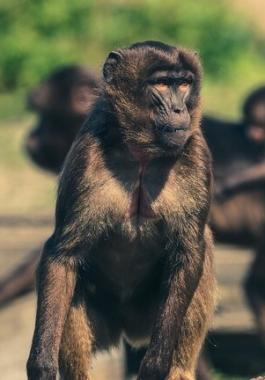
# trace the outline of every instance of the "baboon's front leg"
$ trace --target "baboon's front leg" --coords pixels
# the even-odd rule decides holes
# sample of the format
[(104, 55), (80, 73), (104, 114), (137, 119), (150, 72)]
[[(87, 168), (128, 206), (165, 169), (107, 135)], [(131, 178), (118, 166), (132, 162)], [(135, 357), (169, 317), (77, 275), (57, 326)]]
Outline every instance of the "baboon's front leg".
[[(184, 318), (191, 301), (200, 281), (202, 275), (205, 258), (205, 247), (200, 249), (198, 248), (196, 252), (192, 251), (182, 253), (182, 258), (178, 265), (171, 263), (169, 268), (175, 268), (168, 277), (168, 281), (163, 290), (163, 298), (154, 328), (149, 347), (141, 365), (140, 371), (138, 376), (138, 380), (164, 380), (168, 378), (169, 372), (172, 364), (174, 351), (178, 350), (178, 343), (180, 340), (184, 323)], [(177, 376), (174, 380), (182, 380), (182, 378)], [(182, 373), (186, 373), (184, 367)]]
[(66, 256), (63, 262), (58, 260), (51, 248), (47, 248), (47, 243), (39, 267), (38, 279), (37, 283), (38, 287), (38, 300), (36, 322), (32, 346), (27, 365), (28, 380), (55, 380), (58, 367), (58, 355), (61, 336), (66, 317), (73, 294), (75, 285), (75, 272), (73, 267), (68, 261)]
[(89, 320), (85, 306), (81, 304), (71, 306), (65, 323), (60, 346), (59, 357), (59, 364), (60, 380), (90, 380), (90, 376), (92, 353), (92, 348), (94, 341), (94, 332), (92, 326), (92, 321)]

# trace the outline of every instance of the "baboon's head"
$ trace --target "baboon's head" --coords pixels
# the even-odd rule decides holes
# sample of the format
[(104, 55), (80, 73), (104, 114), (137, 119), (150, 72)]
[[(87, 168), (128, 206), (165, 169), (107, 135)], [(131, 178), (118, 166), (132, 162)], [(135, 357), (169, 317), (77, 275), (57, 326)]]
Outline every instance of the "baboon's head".
[(175, 155), (183, 148), (187, 141), (199, 124), (197, 121), (200, 116), (199, 105), (200, 101), (199, 97), (201, 76), (201, 71), (199, 59), (196, 53), (180, 48), (153, 41), (148, 41), (134, 44), (128, 48), (111, 52), (104, 65), (103, 72), (106, 95), (113, 107), (118, 118), (122, 134), (127, 143), (132, 149), (157, 154)]

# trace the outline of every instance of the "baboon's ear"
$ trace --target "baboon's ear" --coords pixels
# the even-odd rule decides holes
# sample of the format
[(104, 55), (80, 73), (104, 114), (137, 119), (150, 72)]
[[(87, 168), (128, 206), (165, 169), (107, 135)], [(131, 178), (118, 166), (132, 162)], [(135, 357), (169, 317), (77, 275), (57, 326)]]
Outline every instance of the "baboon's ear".
[(122, 59), (122, 56), (120, 52), (118, 51), (112, 51), (107, 58), (103, 67), (103, 75), (106, 82), (109, 83), (113, 80), (113, 75), (114, 71), (118, 64)]

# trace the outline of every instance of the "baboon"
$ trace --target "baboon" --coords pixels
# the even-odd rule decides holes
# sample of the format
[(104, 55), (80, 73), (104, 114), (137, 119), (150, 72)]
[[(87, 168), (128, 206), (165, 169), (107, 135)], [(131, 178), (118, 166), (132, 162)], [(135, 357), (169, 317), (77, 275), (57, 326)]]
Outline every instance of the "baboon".
[(60, 180), (56, 210), (55, 231), (45, 244), (38, 272), (38, 303), (35, 329), (31, 351), (27, 367), (29, 379), (55, 379), (59, 362), (60, 375), (64, 379), (89, 379), (90, 359), (92, 353), (116, 345), (122, 337), (134, 347), (146, 346), (147, 350), (140, 367), (137, 380), (193, 380), (197, 359), (214, 307), (214, 278), (211, 234), (207, 224), (211, 195), (211, 172), (210, 155), (200, 129), (200, 65), (198, 56), (194, 53), (158, 42), (147, 41), (110, 53), (104, 65), (102, 92), (77, 137), (66, 160)]
[[(25, 146), (27, 152), (34, 163), (44, 169), (56, 174), (58, 174), (61, 168), (66, 155), (70, 148), (74, 138), (77, 133), (97, 95), (97, 89), (99, 85), (99, 79), (89, 70), (83, 67), (76, 65), (70, 65), (55, 70), (37, 87), (30, 92), (27, 101), (28, 108), (37, 113), (38, 117), (36, 126), (32, 128), (26, 137)], [(34, 249), (26, 258), (23, 262), (5, 277), (0, 280), (0, 307), (5, 305), (13, 299), (34, 289), (36, 267), (38, 263), (40, 249)]]
[(203, 128), (205, 137), (213, 156), (213, 164), (216, 194), (211, 212), (210, 221), (217, 241), (232, 243), (253, 247), (255, 251), (255, 257), (246, 279), (245, 286), (246, 294), (249, 304), (254, 312), (261, 337), (265, 343), (265, 237), (264, 233), (265, 223), (265, 87), (263, 86), (254, 91), (247, 99), (243, 107), (243, 121), (239, 123), (228, 123), (205, 118), (203, 122)]
[(56, 70), (36, 88), (32, 90), (28, 97), (28, 107), (32, 110), (38, 113), (38, 121), (36, 127), (32, 129), (27, 137), (25, 146), (28, 154), (37, 165), (43, 168), (58, 174), (66, 155), (70, 148), (74, 138), (78, 131), (97, 95), (98, 81), (97, 77), (87, 69), (81, 66), (75, 65), (70, 65)]

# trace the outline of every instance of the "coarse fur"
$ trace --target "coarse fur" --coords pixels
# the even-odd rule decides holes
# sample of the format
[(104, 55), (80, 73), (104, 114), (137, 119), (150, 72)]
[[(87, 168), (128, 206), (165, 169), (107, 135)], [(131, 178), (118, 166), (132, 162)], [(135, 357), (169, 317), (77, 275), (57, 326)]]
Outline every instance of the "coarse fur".
[(117, 345), (122, 335), (134, 347), (148, 347), (138, 374), (138, 380), (194, 380), (197, 358), (213, 312), (215, 293), (211, 234), (207, 224), (211, 195), (211, 169), (209, 152), (200, 129), (200, 66), (198, 58), (194, 53), (150, 40), (110, 54), (103, 67), (104, 80), (102, 92), (70, 150), (61, 176), (58, 194), (55, 231), (45, 245), (38, 272), (38, 305), (34, 337), (28, 364), (28, 378), (55, 380), (58, 364), (62, 379), (89, 379), (91, 353)]

